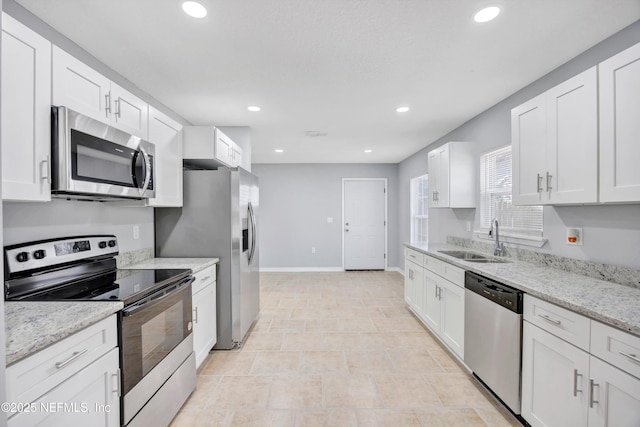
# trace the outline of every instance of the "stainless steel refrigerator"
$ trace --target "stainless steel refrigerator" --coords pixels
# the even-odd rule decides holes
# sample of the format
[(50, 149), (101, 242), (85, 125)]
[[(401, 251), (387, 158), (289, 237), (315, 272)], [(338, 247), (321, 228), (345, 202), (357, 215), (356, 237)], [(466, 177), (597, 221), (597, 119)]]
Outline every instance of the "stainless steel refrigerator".
[(218, 257), (220, 261), (217, 276), (217, 342), (213, 349), (231, 349), (241, 344), (259, 313), (259, 249), (257, 222), (259, 207), (259, 194), (258, 177), (240, 168), (214, 170), (184, 170), (183, 208), (155, 208), (155, 233), (156, 257)]

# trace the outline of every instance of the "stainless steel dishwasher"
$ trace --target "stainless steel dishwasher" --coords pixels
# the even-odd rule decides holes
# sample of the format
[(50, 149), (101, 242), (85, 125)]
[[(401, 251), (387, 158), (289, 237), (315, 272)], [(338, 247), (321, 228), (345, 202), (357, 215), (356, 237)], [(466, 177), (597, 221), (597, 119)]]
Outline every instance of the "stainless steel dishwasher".
[(484, 384), (490, 388), (516, 415), (521, 413), (521, 352), (522, 322), (522, 292), (492, 280), (468, 271), (465, 274), (465, 319), (464, 362)]

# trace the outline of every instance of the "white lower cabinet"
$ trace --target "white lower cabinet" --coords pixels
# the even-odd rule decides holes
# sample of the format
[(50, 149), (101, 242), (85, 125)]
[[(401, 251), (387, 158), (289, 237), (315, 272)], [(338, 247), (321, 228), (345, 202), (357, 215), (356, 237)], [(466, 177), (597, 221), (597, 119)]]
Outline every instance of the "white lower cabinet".
[[(551, 310), (550, 314), (540, 312), (533, 318), (527, 307), (543, 307), (536, 298), (525, 295), (525, 318), (523, 330), (522, 391), (522, 417), (533, 426), (552, 426), (625, 427), (640, 426), (640, 379), (635, 376), (637, 368), (634, 362), (628, 366), (624, 362), (636, 353), (640, 339), (627, 333), (579, 315), (563, 308), (544, 303)], [(546, 316), (554, 322), (535, 324), (531, 322)], [(585, 334), (589, 335), (590, 340), (572, 339)], [(559, 337), (563, 330), (571, 332), (563, 339)], [(575, 322), (577, 316), (587, 321)], [(571, 339), (576, 345), (570, 343), (564, 339)]]
[(120, 425), (120, 384), (119, 351), (117, 345), (117, 329), (116, 314), (86, 328), (34, 354), (7, 367), (7, 401), (17, 407), (8, 411), (8, 427), (32, 426), (100, 426), (107, 427)]
[(199, 367), (206, 358), (209, 352), (216, 343), (217, 339), (216, 300), (216, 281), (215, 266), (213, 266), (195, 274), (195, 279), (192, 289), (192, 296), (194, 349), (196, 360), (196, 367)]
[(438, 336), (443, 343), (462, 359), (464, 355), (464, 270), (426, 255), (418, 259), (423, 263), (423, 267), (411, 261), (415, 251), (407, 250), (405, 254), (405, 301), (420, 320), (433, 332)]

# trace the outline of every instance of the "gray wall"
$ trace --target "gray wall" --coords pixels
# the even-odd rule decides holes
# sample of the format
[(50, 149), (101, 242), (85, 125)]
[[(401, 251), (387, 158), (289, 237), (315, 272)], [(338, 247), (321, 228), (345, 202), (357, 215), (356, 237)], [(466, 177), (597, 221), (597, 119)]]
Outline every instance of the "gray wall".
[[(4, 240), (5, 245), (43, 239), (88, 234), (115, 234), (118, 239), (121, 252), (154, 247), (154, 241), (153, 208), (129, 207), (122, 207), (107, 203), (62, 200), (55, 199), (48, 203), (19, 203), (7, 202), (3, 203), (4, 216), (3, 220)], [(133, 240), (133, 225), (138, 225), (140, 229), (140, 239)]]
[[(410, 179), (427, 172), (427, 152), (446, 142), (453, 140), (467, 140), (478, 143), (477, 152), (481, 153), (510, 144), (510, 110), (514, 107), (640, 41), (640, 20), (633, 24), (492, 107), (443, 137), (431, 143), (424, 149), (399, 164), (400, 237), (401, 242), (408, 242), (410, 237), (409, 194)], [(640, 204), (639, 205), (544, 207), (544, 233), (549, 242), (539, 250), (559, 255), (640, 269)], [(469, 238), (473, 237), (472, 233), (466, 231), (466, 221), (472, 221), (477, 229), (479, 222), (479, 212), (475, 209), (454, 210), (450, 209), (431, 209), (429, 221), (430, 242), (444, 242), (447, 235)], [(565, 228), (571, 226), (583, 227), (584, 246), (570, 246), (565, 244)]]
[[(398, 238), (398, 199), (397, 164), (253, 164), (253, 173), (260, 178), (260, 212), (259, 216), (260, 258), (260, 268), (268, 268), (329, 269), (342, 267), (342, 178), (387, 178), (388, 228), (388, 268), (398, 267), (400, 260), (400, 242)], [(333, 223), (327, 223), (327, 217), (333, 217)], [(316, 254), (311, 254), (311, 247), (316, 247)]]

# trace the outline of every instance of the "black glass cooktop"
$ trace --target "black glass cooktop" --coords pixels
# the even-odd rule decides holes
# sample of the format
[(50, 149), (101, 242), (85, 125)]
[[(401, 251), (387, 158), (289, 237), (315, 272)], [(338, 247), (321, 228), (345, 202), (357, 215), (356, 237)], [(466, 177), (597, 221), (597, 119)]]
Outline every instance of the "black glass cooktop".
[(17, 298), (22, 301), (63, 301), (67, 300), (84, 301), (121, 301), (127, 305), (159, 289), (180, 281), (191, 274), (191, 269), (159, 269), (157, 270), (114, 270), (30, 295)]

